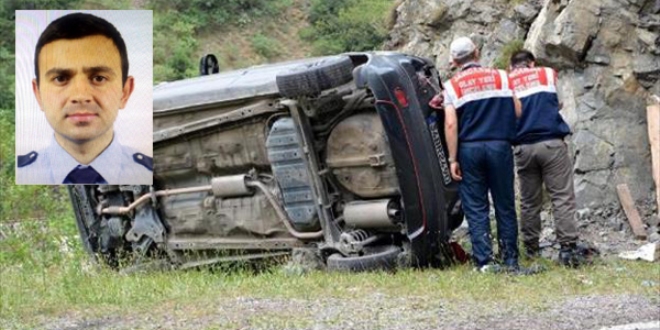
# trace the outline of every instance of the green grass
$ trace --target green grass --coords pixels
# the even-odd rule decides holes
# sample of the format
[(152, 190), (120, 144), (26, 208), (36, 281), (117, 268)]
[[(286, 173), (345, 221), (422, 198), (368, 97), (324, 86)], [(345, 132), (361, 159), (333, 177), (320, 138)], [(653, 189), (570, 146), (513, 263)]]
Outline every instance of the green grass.
[(511, 41), (503, 46), (498, 57), (494, 60), (493, 66), (499, 69), (506, 70), (509, 66), (509, 60), (512, 54), (517, 51), (523, 49), (524, 44), (523, 40), (516, 39)]
[[(0, 241), (0, 253), (2, 265), (0, 272), (0, 328), (12, 326), (23, 327), (37, 326), (47, 318), (55, 318), (67, 315), (85, 315), (86, 319), (109, 315), (135, 315), (148, 311), (163, 315), (176, 311), (189, 318), (191, 313), (201, 317), (214, 311), (204, 307), (239, 298), (317, 301), (327, 299), (363, 299), (376, 293), (386, 298), (403, 299), (413, 308), (420, 303), (442, 304), (448, 310), (459, 313), (465, 304), (483, 306), (483, 310), (496, 305), (529, 311), (543, 311), (561, 299), (581, 295), (626, 294), (639, 294), (654, 297), (660, 296), (660, 286), (643, 286), (644, 281), (660, 281), (660, 264), (612, 260), (575, 270), (563, 268), (544, 261), (550, 271), (534, 276), (522, 277), (474, 272), (469, 264), (446, 270), (406, 270), (393, 273), (374, 273), (354, 274), (315, 272), (297, 276), (287, 274), (278, 265), (256, 274), (247, 270), (202, 270), (159, 272), (123, 275), (111, 270), (93, 266), (88, 260), (74, 234), (73, 219), (62, 219), (58, 225), (49, 224), (38, 230), (33, 225), (25, 230), (41, 232), (32, 238), (24, 233), (10, 231), (10, 237)], [(288, 328), (310, 326), (314, 316), (309, 315), (291, 320), (281, 315), (265, 313), (245, 316), (254, 327), (270, 321)], [(22, 244), (23, 249), (15, 249)]]

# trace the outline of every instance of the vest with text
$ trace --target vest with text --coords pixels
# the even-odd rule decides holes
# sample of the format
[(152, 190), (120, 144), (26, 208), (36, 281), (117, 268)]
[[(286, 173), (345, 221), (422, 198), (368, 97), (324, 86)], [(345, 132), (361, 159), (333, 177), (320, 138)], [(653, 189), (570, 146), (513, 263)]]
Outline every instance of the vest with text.
[(502, 140), (513, 142), (515, 136), (516, 121), (512, 87), (505, 71), (489, 68), (484, 68), (476, 65), (468, 67), (451, 78), (445, 85), (445, 98), (457, 111), (459, 131), (459, 142), (466, 142)]
[(570, 133), (570, 128), (559, 113), (559, 102), (557, 94), (557, 73), (553, 69), (545, 67), (536, 67), (516, 69), (509, 74), (510, 80), (515, 91), (517, 97), (521, 100), (523, 107), (522, 115), (517, 122), (517, 132), (514, 144), (529, 144), (552, 139), (563, 138)]

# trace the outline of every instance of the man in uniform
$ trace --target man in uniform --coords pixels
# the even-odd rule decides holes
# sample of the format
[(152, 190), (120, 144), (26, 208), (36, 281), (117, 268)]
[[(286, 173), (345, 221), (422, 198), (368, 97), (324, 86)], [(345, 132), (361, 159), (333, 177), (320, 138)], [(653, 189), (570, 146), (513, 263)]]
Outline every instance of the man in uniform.
[(478, 63), (479, 53), (475, 45), (469, 38), (463, 37), (454, 40), (450, 46), (451, 60), (459, 70), (444, 86), (445, 131), (452, 177), (460, 183), (460, 194), (471, 237), (473, 258), (478, 270), (486, 272), (502, 270), (494, 261), (491, 242), (488, 192), (492, 196), (496, 215), (499, 249), (506, 270), (519, 271), (517, 237), (518, 231), (514, 200), (514, 173), (511, 143), (515, 136), (516, 119), (520, 114), (520, 103), (514, 95), (505, 71), (481, 67)]
[(582, 255), (577, 246), (578, 234), (575, 219), (575, 196), (573, 187), (572, 164), (564, 138), (571, 130), (560, 114), (561, 104), (558, 97), (557, 72), (551, 68), (535, 66), (535, 57), (531, 52), (524, 50), (513, 53), (510, 59), (510, 77), (513, 87), (523, 106), (522, 115), (518, 123), (514, 151), (516, 166), (520, 185), (521, 203), (521, 228), (526, 254), (532, 257), (539, 255), (539, 238), (541, 231), (540, 212), (543, 204), (542, 187), (544, 183), (552, 202), (557, 238), (561, 246), (560, 255), (560, 262), (565, 265), (576, 266), (583, 262)]
[(48, 148), (17, 157), (17, 169), (16, 176), (18, 184), (152, 184), (152, 158), (120, 144), (114, 134), (113, 125), (119, 109), (124, 108), (134, 88), (134, 78), (128, 75), (129, 64), (126, 47), (122, 36), (112, 24), (103, 19), (90, 14), (74, 13), (62, 17), (50, 23), (37, 42), (34, 61), (36, 78), (32, 80), (33, 92), (54, 133)]

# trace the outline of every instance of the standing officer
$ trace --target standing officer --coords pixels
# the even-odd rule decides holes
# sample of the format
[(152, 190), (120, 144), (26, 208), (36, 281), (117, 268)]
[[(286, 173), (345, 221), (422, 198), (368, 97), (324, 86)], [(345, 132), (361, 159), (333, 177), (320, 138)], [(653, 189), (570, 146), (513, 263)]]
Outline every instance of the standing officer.
[(41, 34), (37, 43), (34, 60), (36, 77), (32, 82), (32, 89), (41, 109), (54, 132), (50, 145), (42, 150), (18, 156), (16, 176), (18, 184), (152, 184), (152, 158), (120, 144), (115, 136), (113, 126), (119, 110), (124, 108), (134, 89), (134, 78), (128, 75), (128, 58), (125, 42), (115, 26), (100, 17), (83, 13), (73, 13), (54, 20)]
[(518, 123), (514, 151), (521, 196), (521, 231), (527, 256), (537, 256), (539, 252), (539, 238), (541, 230), (540, 212), (543, 204), (542, 187), (544, 183), (552, 202), (557, 237), (561, 246), (560, 261), (563, 265), (577, 266), (584, 261), (576, 245), (578, 234), (575, 219), (575, 196), (573, 187), (572, 164), (564, 138), (571, 130), (559, 113), (561, 106), (557, 93), (557, 73), (553, 69), (545, 67), (535, 67), (535, 56), (526, 49), (513, 53), (510, 59), (510, 78), (516, 94), (521, 100), (523, 108), (522, 115)]
[(518, 231), (514, 200), (514, 173), (511, 143), (515, 137), (516, 119), (520, 114), (520, 103), (514, 94), (505, 71), (482, 67), (478, 64), (479, 54), (474, 43), (466, 36), (454, 40), (450, 46), (451, 60), (460, 71), (445, 84), (445, 131), (452, 177), (456, 180), (460, 180), (460, 194), (464, 211), (468, 222), (471, 239), (474, 262), (480, 271), (497, 271), (502, 269), (494, 263), (491, 243), (488, 192), (492, 195), (496, 216), (499, 247), (506, 270), (518, 271)]

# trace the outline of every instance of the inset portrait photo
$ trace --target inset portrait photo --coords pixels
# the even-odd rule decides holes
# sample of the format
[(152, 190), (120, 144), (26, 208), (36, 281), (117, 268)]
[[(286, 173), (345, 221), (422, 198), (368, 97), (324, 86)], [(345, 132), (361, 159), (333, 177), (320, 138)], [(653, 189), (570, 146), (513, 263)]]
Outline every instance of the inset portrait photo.
[(152, 95), (153, 81), (153, 11), (141, 10), (115, 11), (72, 11), (22, 10), (16, 13), (16, 184), (152, 184), (153, 126)]

